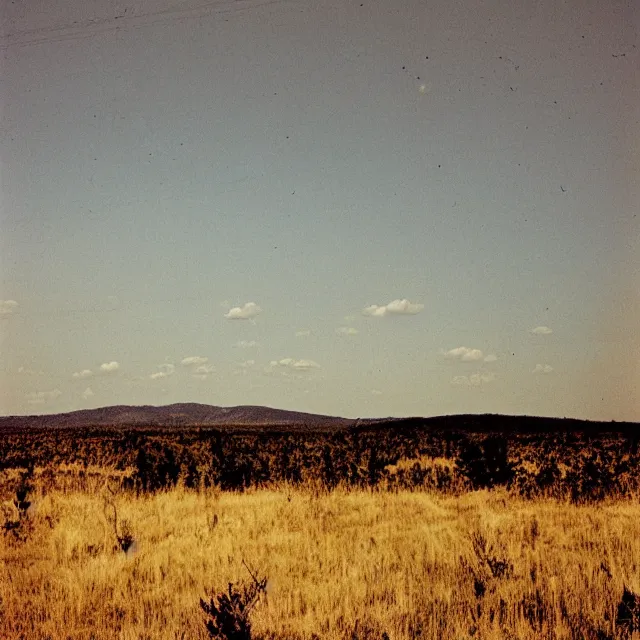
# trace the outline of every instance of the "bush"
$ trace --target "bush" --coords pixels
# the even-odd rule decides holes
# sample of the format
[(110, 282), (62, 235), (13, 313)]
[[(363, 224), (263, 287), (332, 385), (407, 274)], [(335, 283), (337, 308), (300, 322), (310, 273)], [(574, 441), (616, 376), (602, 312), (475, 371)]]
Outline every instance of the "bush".
[(212, 596), (208, 602), (201, 598), (200, 605), (207, 617), (205, 624), (210, 638), (218, 640), (251, 640), (251, 622), (249, 616), (250, 612), (259, 600), (262, 593), (266, 592), (267, 578), (257, 579), (251, 571), (252, 582), (248, 584), (243, 584), (239, 586), (229, 583), (227, 592), (222, 593)]
[(474, 489), (489, 488), (499, 485), (506, 485), (511, 479), (513, 475), (513, 466), (508, 460), (508, 445), (505, 437), (496, 436), (487, 438), (480, 444), (472, 443), (468, 441), (463, 441), (457, 463), (460, 472), (467, 477)]
[(138, 490), (153, 492), (175, 486), (179, 478), (181, 469), (174, 450), (168, 445), (164, 445), (156, 442), (151, 446), (141, 446), (136, 457), (134, 477), (134, 484)]
[(572, 503), (594, 502), (602, 500), (615, 493), (618, 487), (611, 458), (607, 453), (594, 451), (577, 463), (567, 475), (565, 480), (570, 492)]
[(624, 638), (630, 637), (635, 632), (640, 631), (640, 596), (636, 595), (625, 586), (623, 590), (623, 594), (617, 608), (616, 625)]
[(26, 471), (21, 474), (21, 479), (19, 484), (15, 491), (15, 496), (13, 504), (17, 513), (17, 519), (6, 519), (2, 526), (5, 535), (11, 534), (16, 541), (21, 542), (25, 542), (33, 530), (33, 524), (30, 517), (33, 513), (33, 506), (32, 501), (28, 499), (33, 489), (31, 483), (34, 473), (34, 469), (31, 465)]

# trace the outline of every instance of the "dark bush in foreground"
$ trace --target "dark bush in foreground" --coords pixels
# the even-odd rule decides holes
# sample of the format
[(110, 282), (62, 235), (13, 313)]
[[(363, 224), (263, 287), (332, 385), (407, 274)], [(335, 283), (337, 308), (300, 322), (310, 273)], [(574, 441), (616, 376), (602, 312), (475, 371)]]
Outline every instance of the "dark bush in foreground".
[(266, 593), (267, 578), (258, 579), (252, 575), (252, 583), (239, 586), (229, 583), (227, 592), (222, 593), (212, 596), (208, 602), (201, 598), (200, 605), (207, 617), (205, 625), (210, 638), (218, 640), (251, 640), (251, 623), (249, 614), (260, 598), (261, 594)]
[(623, 638), (629, 638), (635, 632), (640, 631), (640, 596), (636, 595), (625, 586), (621, 600), (618, 605), (616, 619), (616, 626), (621, 633)]

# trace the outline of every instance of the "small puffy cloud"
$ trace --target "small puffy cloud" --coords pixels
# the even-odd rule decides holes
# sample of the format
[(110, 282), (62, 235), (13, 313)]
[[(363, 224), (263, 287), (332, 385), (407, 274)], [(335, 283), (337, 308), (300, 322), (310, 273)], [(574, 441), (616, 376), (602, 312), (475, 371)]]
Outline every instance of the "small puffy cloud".
[(211, 365), (201, 365), (196, 368), (195, 373), (201, 375), (205, 374), (205, 375), (213, 373), (216, 369)]
[(386, 305), (387, 311), (393, 314), (416, 314), (423, 310), (424, 306), (423, 304), (413, 303), (410, 302), (406, 299), (398, 300), (396, 299)]
[(205, 379), (216, 370), (212, 365), (202, 364), (195, 369), (192, 375), (197, 378), (201, 379)]
[(296, 337), (307, 337), (311, 335), (311, 331), (308, 329), (304, 329), (297, 331), (295, 334)]
[(366, 307), (362, 310), (362, 314), (366, 316), (377, 317), (382, 317), (389, 314), (400, 315), (415, 315), (424, 309), (424, 304), (412, 303), (406, 299), (397, 299), (385, 305), (380, 306), (375, 304)]
[(484, 362), (489, 363), (497, 361), (497, 356), (493, 354), (490, 354), (484, 357)]
[(119, 369), (120, 365), (117, 361), (112, 361), (110, 362), (101, 364), (100, 369), (101, 372), (106, 373), (111, 373), (115, 372)]
[(531, 333), (535, 335), (549, 335), (553, 333), (552, 329), (546, 326), (537, 326), (531, 330)]
[(537, 364), (532, 372), (532, 373), (537, 374), (548, 374), (554, 371), (553, 367), (548, 364)]
[(478, 361), (483, 359), (483, 352), (478, 349), (461, 346), (444, 352), (445, 358), (459, 360), (465, 362), (471, 362)]
[(366, 316), (379, 317), (385, 316), (387, 314), (387, 310), (386, 306), (371, 305), (366, 307), (362, 310), (362, 314)]
[(487, 372), (480, 373), (476, 373), (468, 377), (472, 386), (478, 386), (482, 384), (487, 384), (495, 380), (495, 374)]
[(149, 376), (151, 380), (163, 379), (168, 377), (174, 374), (175, 370), (175, 365), (166, 363), (158, 366), (159, 371), (154, 373)]
[(378, 396), (382, 395), (382, 391), (381, 391), (377, 389), (372, 389), (371, 392), (372, 395)]
[(342, 326), (344, 327), (340, 327), (335, 330), (336, 334), (342, 336), (354, 336), (358, 334), (359, 333), (357, 329), (352, 327), (346, 327)]
[(281, 367), (301, 371), (307, 371), (313, 369), (320, 368), (319, 364), (313, 360), (305, 359), (296, 360), (292, 358), (285, 358), (278, 360), (274, 360), (270, 362), (270, 367), (274, 368)]
[(247, 348), (253, 348), (258, 346), (258, 342), (254, 340), (241, 340), (234, 344), (235, 347), (246, 349)]
[(270, 366), (274, 367), (279, 366), (291, 366), (289, 365), (295, 361), (291, 358), (286, 358), (278, 361), (277, 360), (273, 360), (270, 362)]
[(77, 372), (74, 372), (72, 376), (75, 379), (83, 379), (91, 377), (93, 375), (92, 371), (88, 369), (87, 369), (82, 370)]
[[(239, 368), (234, 370), (234, 375), (248, 375), (250, 370), (252, 370), (255, 366), (257, 362), (253, 359), (249, 359), (237, 364)], [(272, 370), (269, 367), (268, 370)]]
[(209, 361), (208, 357), (194, 356), (186, 357), (180, 362), (184, 366), (197, 366), (205, 364)]
[(89, 387), (88, 386), (82, 394), (83, 399), (87, 400), (95, 395), (91, 388)]
[(297, 370), (308, 370), (318, 368), (321, 366), (316, 362), (312, 360), (303, 359), (295, 361), (291, 366)]
[(26, 395), (27, 402), (30, 404), (44, 404), (49, 401), (57, 399), (63, 393), (59, 390), (55, 389), (51, 391), (41, 391), (31, 392)]
[(0, 300), (0, 315), (9, 315), (15, 312), (20, 305), (14, 300)]
[(234, 307), (229, 310), (225, 315), (226, 318), (231, 319), (249, 319), (254, 317), (258, 315), (262, 310), (256, 303), (252, 302), (248, 302), (241, 307)]
[(457, 386), (461, 386), (478, 387), (482, 385), (487, 384), (495, 380), (495, 374), (488, 372), (478, 372), (469, 376), (456, 376), (452, 378), (451, 383)]

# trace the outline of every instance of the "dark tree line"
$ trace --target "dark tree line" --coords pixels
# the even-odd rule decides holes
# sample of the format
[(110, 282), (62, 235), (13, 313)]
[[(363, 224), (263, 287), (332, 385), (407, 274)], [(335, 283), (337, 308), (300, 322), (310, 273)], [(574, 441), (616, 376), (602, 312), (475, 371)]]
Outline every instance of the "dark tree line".
[[(633, 434), (527, 433), (502, 434), (458, 432), (423, 428), (416, 424), (398, 428), (347, 430), (330, 433), (231, 432), (212, 428), (109, 430), (104, 431), (74, 430), (12, 434), (0, 440), (0, 468), (55, 467), (63, 463), (134, 470), (125, 487), (139, 491), (151, 492), (169, 488), (181, 483), (188, 488), (216, 486), (225, 491), (239, 491), (272, 484), (309, 484), (329, 490), (339, 485), (385, 489), (427, 489), (446, 492), (503, 486), (525, 497), (544, 495), (576, 501), (599, 500), (611, 495), (625, 495), (639, 488), (640, 458), (637, 439)], [(450, 464), (432, 462), (435, 458), (448, 460)]]

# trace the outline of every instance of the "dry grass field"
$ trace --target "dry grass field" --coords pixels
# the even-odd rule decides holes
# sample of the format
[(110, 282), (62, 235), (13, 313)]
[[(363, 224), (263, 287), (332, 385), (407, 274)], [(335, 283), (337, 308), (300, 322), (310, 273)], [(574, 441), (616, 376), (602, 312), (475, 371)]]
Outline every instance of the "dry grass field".
[[(0, 534), (0, 637), (9, 640), (156, 640), (208, 638), (199, 598), (226, 590), (229, 583), (252, 581), (244, 563), (268, 579), (267, 592), (252, 611), (253, 638), (406, 639), (581, 638), (599, 640), (631, 636), (629, 627), (616, 625), (617, 608), (625, 586), (640, 592), (640, 501), (635, 497), (582, 506), (548, 499), (524, 500), (500, 489), (447, 496), (423, 492), (383, 492), (338, 489), (329, 493), (290, 488), (252, 490), (242, 493), (176, 489), (151, 495), (111, 494), (97, 480), (90, 486), (34, 492), (34, 505), (24, 522), (24, 540)], [(114, 505), (120, 534), (129, 530), (136, 542), (127, 554), (118, 548), (113, 523)], [(13, 506), (5, 491), (3, 507), (7, 515)]]

